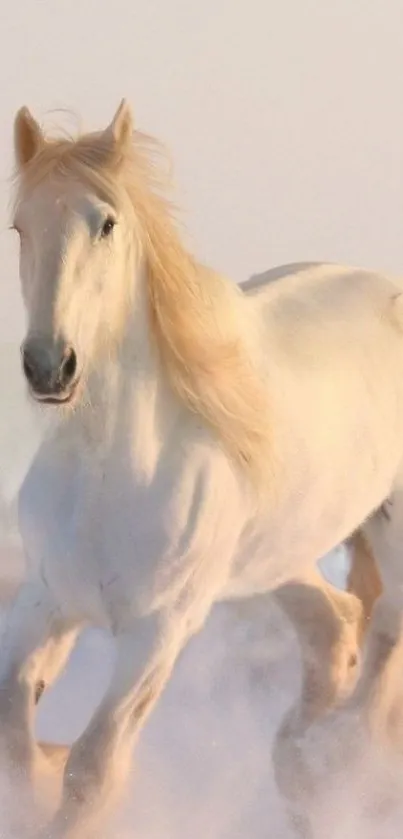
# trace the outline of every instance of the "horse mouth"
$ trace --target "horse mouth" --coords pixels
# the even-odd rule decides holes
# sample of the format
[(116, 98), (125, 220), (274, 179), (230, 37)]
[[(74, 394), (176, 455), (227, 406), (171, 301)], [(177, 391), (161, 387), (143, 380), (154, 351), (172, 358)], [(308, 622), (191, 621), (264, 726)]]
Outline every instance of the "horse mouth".
[(31, 387), (30, 391), (31, 395), (35, 401), (45, 405), (60, 406), (60, 407), (65, 406), (73, 402), (79, 381), (78, 379), (67, 391), (50, 393), (43, 393), (35, 391)]

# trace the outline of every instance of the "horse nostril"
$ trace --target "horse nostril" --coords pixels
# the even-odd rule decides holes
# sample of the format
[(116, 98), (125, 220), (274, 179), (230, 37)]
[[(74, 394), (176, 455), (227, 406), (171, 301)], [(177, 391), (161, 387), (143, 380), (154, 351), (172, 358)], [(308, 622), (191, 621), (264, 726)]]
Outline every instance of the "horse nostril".
[(24, 349), (22, 357), (23, 370), (26, 377), (28, 381), (32, 383), (34, 381), (36, 374), (36, 369), (34, 360), (30, 356), (28, 352)]
[(65, 354), (59, 372), (59, 380), (61, 387), (65, 387), (70, 384), (75, 374), (77, 367), (77, 359), (76, 354), (73, 348), (70, 348)]

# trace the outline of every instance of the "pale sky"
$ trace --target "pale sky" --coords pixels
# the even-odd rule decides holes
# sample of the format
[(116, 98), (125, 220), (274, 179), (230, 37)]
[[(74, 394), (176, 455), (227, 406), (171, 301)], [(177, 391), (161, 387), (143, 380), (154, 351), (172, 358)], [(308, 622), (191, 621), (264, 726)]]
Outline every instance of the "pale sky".
[[(238, 281), (253, 272), (292, 260), (329, 259), (403, 273), (403, 0), (227, 0), (114, 0), (110, 3), (87, 0), (19, 0), (4, 7), (0, 33), (1, 98), (0, 103), (0, 261), (3, 275), (0, 303), (0, 334), (3, 340), (14, 337), (16, 325), (6, 312), (7, 303), (18, 309), (16, 244), (4, 229), (6, 223), (7, 181), (12, 159), (11, 136), (14, 111), (26, 102), (41, 119), (52, 108), (69, 108), (78, 114), (86, 128), (96, 128), (109, 120), (122, 95), (131, 100), (140, 126), (166, 142), (173, 156), (183, 217), (199, 256)], [(64, 119), (62, 114), (50, 114), (50, 121)]]

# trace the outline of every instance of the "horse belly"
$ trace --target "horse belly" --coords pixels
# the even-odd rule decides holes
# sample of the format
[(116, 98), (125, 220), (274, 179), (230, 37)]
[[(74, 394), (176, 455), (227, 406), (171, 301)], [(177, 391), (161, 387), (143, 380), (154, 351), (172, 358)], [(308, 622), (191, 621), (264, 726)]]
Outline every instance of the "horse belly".
[[(357, 452), (351, 452), (351, 464), (355, 465), (349, 472), (343, 458), (321, 470), (314, 457), (294, 471), (302, 477), (296, 481), (291, 469), (286, 481), (288, 489), (286, 500), (274, 509), (268, 510), (267, 519), (262, 518), (251, 523), (244, 532), (233, 561), (231, 575), (226, 587), (224, 597), (235, 598), (253, 595), (273, 590), (292, 579), (301, 579), (309, 573), (319, 560), (345, 540), (373, 512), (381, 505), (389, 493), (398, 460), (385, 452), (382, 466), (369, 471), (367, 453), (362, 451), (362, 458)], [(297, 456), (291, 461), (297, 464)]]

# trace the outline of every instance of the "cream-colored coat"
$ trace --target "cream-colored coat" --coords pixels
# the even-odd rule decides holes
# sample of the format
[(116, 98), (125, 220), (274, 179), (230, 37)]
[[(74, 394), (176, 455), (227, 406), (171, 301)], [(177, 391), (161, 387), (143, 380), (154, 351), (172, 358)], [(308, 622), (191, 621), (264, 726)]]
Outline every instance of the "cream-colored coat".
[[(74, 399), (53, 409), (55, 422), (20, 491), (20, 524), (27, 557), (27, 576), (11, 610), (0, 653), (0, 738), (4, 755), (17, 756), (28, 771), (35, 755), (32, 734), (33, 693), (49, 655), (63, 662), (77, 631), (86, 624), (108, 627), (116, 636), (117, 656), (110, 687), (84, 734), (72, 748), (66, 767), (62, 802), (53, 822), (42, 834), (68, 836), (101, 810), (128, 766), (135, 737), (168, 679), (180, 651), (219, 600), (275, 590), (284, 583), (312, 580), (317, 560), (369, 518), (401, 482), (403, 473), (403, 299), (399, 285), (377, 274), (327, 264), (289, 269), (277, 284), (269, 274), (256, 278), (243, 290), (197, 264), (181, 245), (164, 202), (152, 191), (152, 171), (132, 129), (130, 110), (123, 103), (106, 131), (72, 140), (47, 140), (26, 108), (16, 116), (15, 141), (18, 172), (15, 224), (21, 238), (21, 279), (28, 320), (27, 335), (54, 347), (62, 340), (75, 350), (77, 365)], [(109, 218), (113, 229), (103, 237), (103, 226)]]

